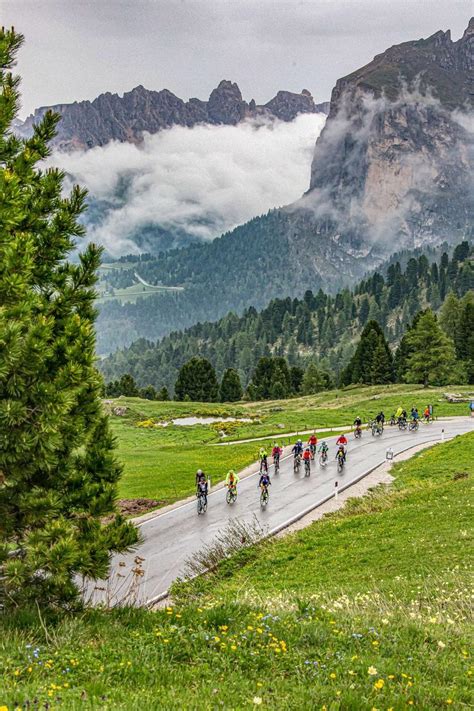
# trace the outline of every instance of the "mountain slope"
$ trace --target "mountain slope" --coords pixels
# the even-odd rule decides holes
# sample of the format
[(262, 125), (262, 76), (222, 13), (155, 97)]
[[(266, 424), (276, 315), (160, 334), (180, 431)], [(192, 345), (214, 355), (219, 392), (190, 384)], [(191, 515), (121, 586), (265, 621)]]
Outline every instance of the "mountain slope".
[[(452, 42), (449, 32), (390, 48), (365, 67), (338, 81), (332, 95), (329, 117), (316, 145), (308, 192), (296, 203), (250, 222), (210, 244), (194, 246), (161, 257), (147, 264), (147, 282), (186, 286), (180, 301), (163, 303), (155, 299), (155, 313), (149, 324), (148, 336), (155, 339), (173, 328), (222, 315), (230, 309), (241, 310), (251, 304), (258, 306), (279, 295), (301, 296), (307, 288), (318, 289), (320, 285), (333, 292), (345, 284), (352, 283), (396, 251), (470, 239), (474, 233), (474, 125), (472, 80), (474, 61), (474, 19), (460, 40)], [(103, 315), (100, 326), (112, 330), (111, 318), (118, 318), (128, 310), (127, 319), (137, 325), (134, 335), (145, 335), (143, 324), (151, 305), (149, 301), (131, 308), (108, 304), (108, 316)], [(105, 338), (101, 352), (108, 352), (111, 344)]]
[(104, 145), (113, 140), (124, 142), (140, 143), (145, 132), (152, 134), (173, 126), (184, 126), (191, 127), (201, 123), (235, 125), (248, 118), (257, 119), (268, 119), (277, 118), (283, 121), (291, 121), (300, 113), (328, 112), (328, 103), (316, 104), (308, 91), (304, 90), (299, 94), (281, 91), (265, 105), (257, 105), (253, 99), (248, 103), (243, 99), (238, 85), (224, 79), (211, 93), (208, 102), (192, 97), (187, 103), (168, 90), (151, 91), (139, 86), (121, 96), (109, 92), (102, 94), (93, 101), (84, 101), (39, 108), (22, 123), (16, 125), (17, 132), (24, 136), (31, 135), (33, 127), (49, 108), (61, 114), (62, 118), (52, 144), (61, 150), (85, 149)]
[(438, 310), (450, 288), (461, 297), (474, 288), (474, 272), (473, 251), (466, 242), (456, 248), (450, 261), (446, 253), (430, 264), (426, 256), (411, 257), (402, 255), (402, 262), (407, 262), (404, 270), (398, 262), (388, 264), (385, 278), (377, 272), (361, 281), (352, 293), (347, 288), (332, 298), (320, 290), (315, 296), (311, 290), (306, 292), (303, 299), (274, 299), (266, 308), (259, 312), (252, 306), (240, 317), (231, 312), (215, 323), (200, 323), (182, 332), (176, 332), (155, 344), (143, 338), (101, 362), (101, 369), (107, 381), (116, 379), (125, 373), (131, 373), (140, 385), (153, 384), (157, 389), (164, 385), (172, 390), (179, 369), (187, 360), (196, 355), (207, 356), (221, 377), (225, 368), (232, 367), (238, 370), (243, 383), (247, 384), (259, 358), (270, 353), (287, 356), (290, 364), (303, 363), (313, 356), (323, 360), (337, 374), (353, 354), (354, 342), (369, 319), (379, 321), (390, 343), (396, 343), (417, 311), (428, 306)]

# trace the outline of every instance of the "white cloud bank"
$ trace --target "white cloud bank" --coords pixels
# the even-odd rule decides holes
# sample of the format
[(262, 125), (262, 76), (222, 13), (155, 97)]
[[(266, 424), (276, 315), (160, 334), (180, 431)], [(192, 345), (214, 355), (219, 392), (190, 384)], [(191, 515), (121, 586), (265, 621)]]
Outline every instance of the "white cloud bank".
[(309, 185), (310, 169), (315, 142), (327, 118), (321, 114), (302, 114), (290, 123), (275, 121), (258, 125), (250, 121), (234, 126), (199, 126), (192, 128), (177, 127), (146, 137), (141, 146), (116, 142), (84, 152), (55, 153), (48, 161), (71, 174), (74, 181), (86, 186), (97, 208), (88, 232), (89, 238), (104, 245), (112, 255), (117, 255), (138, 251), (130, 235), (153, 224), (172, 230), (178, 229), (205, 239), (210, 239), (272, 208), (287, 204), (299, 198)]

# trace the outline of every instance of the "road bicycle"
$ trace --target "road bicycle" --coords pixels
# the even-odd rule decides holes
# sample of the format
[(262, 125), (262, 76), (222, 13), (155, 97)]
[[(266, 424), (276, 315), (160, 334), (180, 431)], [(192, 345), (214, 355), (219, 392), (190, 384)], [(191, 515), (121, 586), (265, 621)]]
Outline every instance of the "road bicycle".
[(407, 428), (407, 420), (404, 418), (399, 418), (398, 421), (398, 427), (400, 431), (406, 430)]
[(204, 514), (207, 510), (207, 496), (205, 492), (200, 490), (197, 494), (197, 509), (198, 515)]
[(279, 473), (280, 465), (280, 458), (279, 456), (275, 456), (274, 459), (274, 473), (277, 474)]
[(341, 473), (343, 470), (344, 464), (345, 462), (344, 457), (340, 456), (338, 456), (337, 459), (337, 469), (338, 473)]
[(310, 444), (311, 458), (311, 459), (313, 462), (315, 458), (316, 446), (315, 444)]
[(360, 426), (357, 426), (354, 432), (354, 436), (356, 439), (360, 439), (362, 436), (362, 430)]
[(294, 459), (294, 471), (295, 473), (299, 472), (299, 470), (301, 462), (301, 456), (298, 454)]
[(262, 472), (268, 473), (268, 463), (266, 459), (262, 459), (260, 462), (260, 474), (264, 473)]
[(310, 464), (310, 460), (304, 460), (305, 470), (305, 476), (308, 477), (310, 476), (311, 471)]
[(231, 505), (232, 504), (236, 501), (237, 497), (237, 490), (236, 486), (229, 486), (227, 491), (226, 498), (227, 504)]
[(327, 465), (328, 461), (328, 456), (327, 452), (324, 451), (320, 453), (319, 462), (320, 467), (324, 468)]
[(378, 436), (382, 435), (383, 431), (383, 425), (382, 425), (375, 422), (372, 425), (372, 436)]
[(414, 420), (409, 423), (409, 431), (418, 431), (419, 427), (419, 423), (418, 419), (416, 420)]
[(268, 487), (263, 485), (261, 487), (260, 502), (261, 508), (265, 508), (267, 505), (269, 498), (269, 494)]

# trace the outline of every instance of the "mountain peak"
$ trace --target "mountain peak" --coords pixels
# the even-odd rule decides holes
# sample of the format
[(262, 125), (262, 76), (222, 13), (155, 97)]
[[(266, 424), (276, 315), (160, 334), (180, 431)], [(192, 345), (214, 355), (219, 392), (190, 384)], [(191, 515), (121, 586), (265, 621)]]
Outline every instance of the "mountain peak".
[(471, 18), (465, 31), (462, 39), (464, 39), (470, 36), (474, 35), (474, 16)]

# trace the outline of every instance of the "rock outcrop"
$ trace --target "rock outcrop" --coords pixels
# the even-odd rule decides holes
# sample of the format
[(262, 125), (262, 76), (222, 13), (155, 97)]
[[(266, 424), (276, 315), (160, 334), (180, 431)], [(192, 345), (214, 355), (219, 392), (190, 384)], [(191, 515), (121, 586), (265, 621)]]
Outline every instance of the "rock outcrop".
[(156, 92), (139, 86), (121, 96), (109, 92), (102, 94), (93, 101), (84, 101), (39, 108), (23, 122), (16, 122), (15, 129), (21, 136), (28, 136), (47, 110), (52, 109), (62, 115), (53, 145), (62, 150), (85, 149), (103, 145), (111, 141), (141, 143), (144, 133), (152, 134), (175, 125), (191, 127), (201, 123), (235, 125), (248, 118), (277, 119), (291, 122), (298, 114), (322, 112), (327, 113), (329, 103), (315, 104), (309, 91), (303, 90), (300, 94), (281, 91), (264, 106), (258, 106), (253, 99), (248, 103), (243, 99), (238, 85), (224, 79), (211, 93), (208, 102), (192, 97), (187, 103), (166, 89)]
[(471, 235), (474, 221), (474, 20), (471, 20), (462, 38), (453, 43), (449, 32), (438, 32), (428, 38), (395, 46), (375, 57), (372, 62), (337, 82), (332, 94), (328, 120), (316, 144), (309, 190), (298, 206), (308, 209), (317, 233), (350, 254), (373, 252), (384, 254), (398, 248), (411, 248), (444, 241), (455, 242)]

